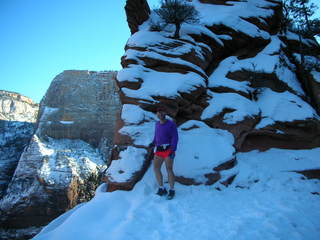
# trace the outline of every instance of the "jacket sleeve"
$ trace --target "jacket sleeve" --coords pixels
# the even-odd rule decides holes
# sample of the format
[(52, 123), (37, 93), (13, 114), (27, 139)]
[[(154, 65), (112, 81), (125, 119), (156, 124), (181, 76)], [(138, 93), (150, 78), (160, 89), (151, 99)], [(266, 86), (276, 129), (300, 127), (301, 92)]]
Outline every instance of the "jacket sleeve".
[(176, 151), (177, 147), (178, 139), (178, 133), (176, 124), (173, 121), (172, 128), (172, 135), (171, 139), (170, 148), (172, 151)]

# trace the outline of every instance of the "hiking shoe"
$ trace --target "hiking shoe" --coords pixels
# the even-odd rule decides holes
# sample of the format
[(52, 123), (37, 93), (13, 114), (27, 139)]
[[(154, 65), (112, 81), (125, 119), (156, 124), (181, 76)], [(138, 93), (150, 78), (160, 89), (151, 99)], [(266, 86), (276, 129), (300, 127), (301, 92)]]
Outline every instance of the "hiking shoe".
[(170, 200), (174, 198), (175, 194), (175, 190), (169, 190), (169, 194), (167, 195), (167, 199)]
[(157, 193), (156, 194), (160, 196), (166, 195), (167, 193), (167, 192), (166, 188), (159, 188)]

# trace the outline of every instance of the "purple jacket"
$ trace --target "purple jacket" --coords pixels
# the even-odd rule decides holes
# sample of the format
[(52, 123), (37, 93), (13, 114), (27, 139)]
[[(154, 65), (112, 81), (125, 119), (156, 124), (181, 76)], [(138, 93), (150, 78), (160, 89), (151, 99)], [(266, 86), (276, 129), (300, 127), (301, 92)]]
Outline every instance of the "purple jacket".
[(155, 134), (154, 138), (153, 143), (155, 146), (159, 146), (163, 144), (170, 144), (170, 148), (172, 151), (176, 151), (177, 147), (178, 139), (178, 134), (176, 124), (172, 121), (168, 119), (166, 119), (166, 122), (162, 124), (161, 125), (160, 121), (157, 121), (155, 127)]

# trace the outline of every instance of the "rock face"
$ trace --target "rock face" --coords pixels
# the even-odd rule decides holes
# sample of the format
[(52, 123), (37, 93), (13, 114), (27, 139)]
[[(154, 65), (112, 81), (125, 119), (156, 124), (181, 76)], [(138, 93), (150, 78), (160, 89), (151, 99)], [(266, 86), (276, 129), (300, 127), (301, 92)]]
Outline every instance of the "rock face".
[(116, 72), (64, 71), (53, 80), (40, 105), (37, 129), (30, 142), (23, 152), (5, 195), (0, 201), (1, 219), (1, 226), (6, 227), (0, 231), (2, 239), (29, 239), (51, 220), (80, 203), (91, 199), (99, 182), (100, 172), (105, 168), (112, 144), (115, 125), (115, 120), (120, 104), (114, 79)]
[(64, 71), (53, 80), (46, 94), (41, 102), (38, 135), (41, 137), (51, 137), (57, 139), (80, 139), (90, 144), (94, 147), (100, 147), (101, 152), (108, 153), (106, 147), (111, 145), (110, 139), (113, 139), (115, 121), (119, 108), (119, 99), (116, 91), (114, 78), (117, 72), (100, 72), (78, 71)]
[(127, 21), (131, 32), (131, 34), (133, 34), (139, 30), (138, 27), (145, 21), (149, 18), (150, 10), (149, 6), (146, 0), (127, 0), (126, 2), (125, 9), (127, 17)]
[(35, 130), (35, 124), (37, 117), (39, 106), (30, 99), (26, 97), (16, 93), (1, 90), (0, 93), (0, 145), (1, 149), (0, 156), (0, 198), (1, 198), (9, 182), (18, 163), (18, 161), (23, 150), (30, 140)]
[[(109, 191), (120, 189), (130, 190), (141, 178), (150, 164), (152, 154), (149, 145), (153, 138), (155, 110), (158, 105), (165, 105), (170, 116), (176, 120), (181, 137), (176, 156), (177, 161), (186, 152), (202, 167), (195, 172), (191, 168), (187, 171), (177, 166), (176, 180), (184, 184), (213, 184), (217, 182), (226, 185), (230, 184), (236, 175), (231, 169), (238, 163), (234, 156), (236, 152), (255, 150), (265, 150), (271, 148), (308, 149), (320, 146), (319, 97), (320, 68), (319, 59), (320, 47), (314, 39), (302, 39), (303, 48), (299, 48), (299, 36), (291, 32), (282, 33), (280, 24), (281, 20), (281, 4), (277, 1), (216, 1), (216, 0), (189, 1), (200, 13), (199, 24), (182, 24), (179, 40), (171, 38), (176, 27), (169, 25), (159, 32), (154, 31), (151, 24), (157, 21), (157, 15), (152, 11), (148, 20), (139, 26), (139, 30), (128, 40), (125, 53), (121, 61), (123, 68), (117, 75), (117, 81), (123, 106), (120, 118), (117, 125), (116, 140), (111, 164), (106, 173), (105, 180), (108, 184)], [(208, 131), (212, 133), (200, 147), (199, 151), (191, 151), (191, 147), (184, 144), (201, 135), (205, 136)], [(210, 152), (212, 159), (210, 165), (201, 166), (203, 156), (198, 152)], [(217, 145), (229, 150), (222, 156), (214, 156), (215, 152), (211, 152)], [(312, 67), (308, 69), (300, 69), (307, 60)]]

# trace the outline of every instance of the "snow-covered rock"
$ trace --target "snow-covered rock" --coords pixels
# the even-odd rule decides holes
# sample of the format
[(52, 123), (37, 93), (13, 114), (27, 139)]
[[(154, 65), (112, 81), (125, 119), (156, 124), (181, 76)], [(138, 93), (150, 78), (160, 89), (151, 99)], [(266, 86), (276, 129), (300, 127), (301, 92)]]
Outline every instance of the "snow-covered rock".
[[(106, 168), (112, 145), (116, 118), (120, 107), (119, 99), (114, 79), (116, 72), (101, 72), (79, 71), (72, 70), (61, 73), (54, 79), (41, 102), (36, 131), (28, 145), (23, 152), (4, 196), (0, 201), (0, 209), (1, 213), (0, 224), (5, 227), (0, 232), (3, 239), (24, 238), (29, 238), (42, 228), (41, 227), (56, 217), (80, 203), (90, 200), (93, 196), (96, 188), (100, 181), (101, 172)], [(34, 228), (31, 232), (30, 228)]]
[(18, 163), (21, 154), (24, 148), (28, 143), (32, 136), (35, 130), (35, 125), (39, 108), (39, 105), (35, 103), (30, 99), (17, 93), (0, 90), (0, 95), (0, 146), (1, 150), (0, 155), (0, 199), (4, 193)]
[[(19, 229), (21, 233), (23, 229), (27, 229), (30, 227), (39, 227), (38, 232), (43, 225), (77, 204), (88, 200), (92, 198), (98, 182), (99, 171), (105, 164), (101, 154), (95, 149), (87, 143), (80, 140), (56, 140), (50, 138), (48, 142), (41, 141), (37, 135), (34, 135), (28, 146), (22, 154), (17, 167), (8, 187), (7, 192), (0, 201), (1, 223), (5, 228), (0, 231), (1, 236), (11, 239), (9, 234), (11, 229)], [(27, 232), (25, 237), (30, 235)]]
[[(262, 0), (234, 1), (209, 1), (193, 0), (188, 2), (198, 10), (200, 18), (198, 22), (193, 24), (182, 24), (179, 39), (172, 38), (175, 26), (169, 24), (157, 32), (152, 25), (160, 20), (158, 15), (152, 10), (147, 21), (140, 22), (139, 31), (135, 31), (127, 42), (124, 55), (121, 60), (123, 68), (117, 75), (117, 82), (120, 88), (121, 102), (131, 108), (124, 107), (118, 123), (113, 159), (105, 179), (111, 192), (117, 189), (132, 189), (135, 183), (139, 181), (148, 168), (152, 155), (148, 146), (152, 139), (155, 120), (146, 116), (154, 114), (157, 106), (165, 105), (171, 118), (175, 120), (184, 139), (190, 139), (198, 131), (202, 131), (214, 138), (216, 129), (225, 130), (234, 136), (231, 145), (235, 152), (258, 149), (265, 150), (272, 147), (300, 149), (320, 147), (320, 123), (318, 114), (316, 94), (309, 86), (310, 80), (305, 81), (299, 70), (299, 63), (296, 59), (298, 37), (290, 32), (286, 34), (281, 33), (281, 2)], [(220, 169), (224, 164), (235, 163), (231, 153), (223, 161), (217, 158), (206, 167), (201, 165), (207, 171), (200, 174), (194, 174), (190, 171), (185, 171), (178, 180), (187, 184), (206, 183), (204, 174), (215, 174), (215, 179), (223, 182), (221, 175), (212, 168)], [(318, 59), (319, 46), (311, 39), (304, 39), (310, 59)], [(202, 128), (185, 131), (179, 128), (191, 121), (198, 121), (206, 126), (204, 131)], [(179, 144), (177, 152), (177, 158), (190, 150), (189, 159), (196, 155), (190, 147)], [(201, 143), (201, 152), (209, 153), (207, 141), (221, 141), (212, 139)], [(309, 75), (317, 80), (318, 76), (316, 66)], [(133, 149), (139, 154), (126, 154)], [(125, 178), (119, 178), (119, 171), (124, 174)], [(138, 2), (127, 1), (128, 6)], [(219, 161), (219, 166), (213, 163)], [(201, 174), (203, 180), (198, 180)], [(188, 165), (193, 166), (192, 160)], [(311, 49), (315, 49), (313, 55)]]

